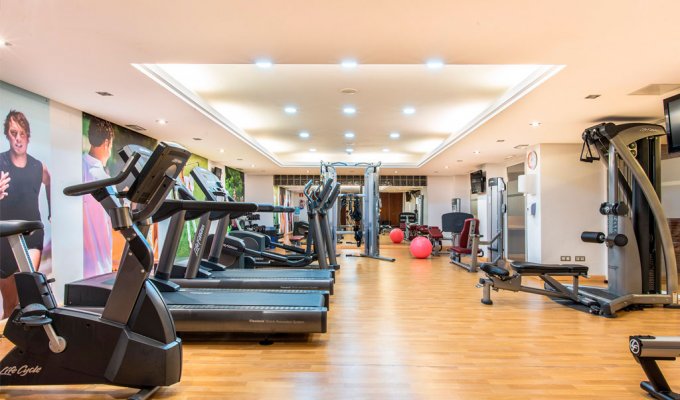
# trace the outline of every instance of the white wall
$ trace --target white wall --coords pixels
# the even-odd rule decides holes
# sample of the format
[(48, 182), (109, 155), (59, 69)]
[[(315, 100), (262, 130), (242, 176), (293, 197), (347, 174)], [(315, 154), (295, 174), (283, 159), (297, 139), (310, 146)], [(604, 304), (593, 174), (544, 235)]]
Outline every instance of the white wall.
[(441, 227), (441, 218), (442, 214), (451, 212), (451, 201), (454, 197), (454, 185), (455, 181), (454, 177), (448, 176), (427, 176), (427, 181), (428, 189), (425, 199), (425, 207), (427, 211), (425, 215), (424, 223), (428, 225)]
[[(274, 201), (274, 194), (273, 190), (274, 182), (274, 175), (259, 175), (245, 174), (244, 181), (245, 201), (248, 202), (272, 204)], [(260, 225), (273, 226), (273, 213), (260, 213)]]
[(51, 189), (52, 215), (51, 221), (52, 233), (52, 250), (53, 274), (55, 282), (52, 287), (59, 302), (63, 301), (64, 284), (83, 278), (83, 214), (82, 197), (71, 197), (63, 195), (63, 190), (66, 186), (82, 183), (82, 112), (51, 100), (50, 105), (51, 154), (53, 162), (50, 169), (51, 175)]
[(662, 184), (661, 193), (662, 201), (667, 218), (680, 218), (680, 158), (661, 160), (661, 178)]
[[(461, 212), (471, 213), (470, 212), (471, 184), (469, 175), (458, 175), (453, 177), (453, 189), (452, 198), (461, 198)], [(449, 208), (449, 213), (451, 210)]]
[[(599, 212), (599, 204), (606, 199), (606, 169), (602, 162), (584, 163), (579, 161), (581, 144), (541, 144), (532, 149), (536, 150), (538, 155), (538, 165), (536, 170), (526, 172), (537, 174), (537, 196), (527, 196), (527, 227), (528, 261), (547, 263), (560, 263), (560, 255), (571, 256), (571, 262), (575, 263), (575, 256), (586, 256), (586, 261), (582, 263), (589, 266), (591, 275), (605, 275), (607, 270), (606, 246), (582, 242), (579, 237), (583, 231), (597, 231), (604, 232), (606, 228), (606, 219)], [(537, 216), (531, 217), (529, 210), (532, 202), (536, 202)]]

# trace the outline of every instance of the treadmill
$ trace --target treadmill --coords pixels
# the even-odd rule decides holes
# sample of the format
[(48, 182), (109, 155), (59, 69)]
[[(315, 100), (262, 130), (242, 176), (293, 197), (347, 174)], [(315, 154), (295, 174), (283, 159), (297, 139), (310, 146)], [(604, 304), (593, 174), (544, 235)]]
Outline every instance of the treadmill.
[[(241, 268), (227, 268), (219, 263), (219, 259), (221, 251), (227, 251), (241, 260), (247, 256), (263, 257), (280, 261), (286, 256), (276, 253), (262, 252), (249, 249), (241, 239), (226, 235), (231, 217), (228, 213), (220, 218), (214, 237), (224, 237), (224, 244), (212, 240), (209, 259), (202, 258), (204, 251), (192, 251), (188, 259), (175, 263), (174, 259), (180, 239), (183, 224), (186, 219), (186, 213), (179, 213), (172, 217), (155, 276), (165, 280), (169, 279), (183, 287), (213, 288), (323, 290), (332, 293), (334, 281), (333, 270), (313, 269), (244, 269), (244, 262), (240, 263)], [(201, 167), (196, 167), (190, 172), (196, 184), (205, 195), (207, 201), (224, 203), (228, 197), (227, 193), (218, 177), (208, 170)], [(217, 215), (205, 212), (200, 218), (192, 244), (192, 249), (206, 249), (207, 235), (201, 233), (210, 231), (211, 220)], [(257, 212), (287, 212), (289, 208), (263, 204), (257, 204)], [(183, 188), (179, 188), (179, 195), (186, 200), (194, 200), (193, 195)]]
[[(161, 294), (173, 318), (177, 332), (225, 332), (270, 333), (325, 333), (327, 328), (328, 293), (319, 291), (287, 290), (208, 289), (192, 288), (184, 289), (171, 281), (155, 277), (152, 281)], [(65, 284), (64, 306), (99, 312), (113, 299), (109, 299), (113, 285), (127, 285), (133, 277), (109, 273)], [(257, 210), (257, 204), (176, 200), (166, 199), (149, 219), (149, 213), (135, 215), (142, 234), (146, 234), (151, 223), (161, 221), (181, 212), (192, 213), (210, 213), (251, 212)], [(121, 152), (124, 159), (128, 159), (124, 154), (133, 156), (140, 155), (133, 171), (138, 187), (156, 179), (153, 175), (158, 169), (157, 162), (161, 157), (155, 153), (177, 149), (173, 154), (189, 158), (189, 153), (177, 145), (162, 142), (153, 153), (143, 147), (129, 144)], [(166, 176), (163, 181), (163, 192), (167, 195), (175, 177)], [(119, 226), (120, 215), (111, 212), (110, 216), (114, 227)], [(125, 251), (122, 264), (129, 252)]]

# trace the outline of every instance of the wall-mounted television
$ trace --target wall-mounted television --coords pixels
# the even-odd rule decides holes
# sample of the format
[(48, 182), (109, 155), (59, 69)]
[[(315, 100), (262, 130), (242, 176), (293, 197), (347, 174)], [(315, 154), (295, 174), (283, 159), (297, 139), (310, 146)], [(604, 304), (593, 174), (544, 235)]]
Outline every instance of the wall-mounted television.
[(680, 94), (679, 94), (664, 100), (664, 109), (666, 125), (668, 148), (668, 153), (675, 153), (680, 152)]
[(484, 170), (479, 170), (471, 173), (470, 175), (471, 189), (471, 193), (474, 194), (484, 193), (486, 184), (486, 176)]

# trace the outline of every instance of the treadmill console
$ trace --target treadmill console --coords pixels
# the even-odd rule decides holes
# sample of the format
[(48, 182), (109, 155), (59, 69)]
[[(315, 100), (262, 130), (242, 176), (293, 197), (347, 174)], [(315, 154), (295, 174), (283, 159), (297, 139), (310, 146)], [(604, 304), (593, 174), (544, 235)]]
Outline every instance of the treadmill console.
[(200, 189), (206, 195), (206, 200), (213, 201), (225, 201), (228, 195), (222, 183), (218, 177), (207, 169), (200, 167), (196, 167), (191, 171), (191, 175)]

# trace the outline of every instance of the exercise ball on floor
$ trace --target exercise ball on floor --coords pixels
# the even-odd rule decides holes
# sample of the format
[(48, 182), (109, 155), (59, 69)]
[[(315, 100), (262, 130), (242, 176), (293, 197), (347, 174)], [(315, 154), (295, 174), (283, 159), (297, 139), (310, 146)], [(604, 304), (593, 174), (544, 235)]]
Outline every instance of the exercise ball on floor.
[(412, 240), (409, 247), (411, 255), (416, 258), (422, 259), (427, 257), (431, 255), (432, 249), (432, 244), (427, 238), (422, 236), (418, 236)]
[(389, 236), (392, 242), (395, 243), (400, 243), (402, 242), (404, 238), (404, 234), (402, 230), (398, 228), (395, 228), (390, 231)]

